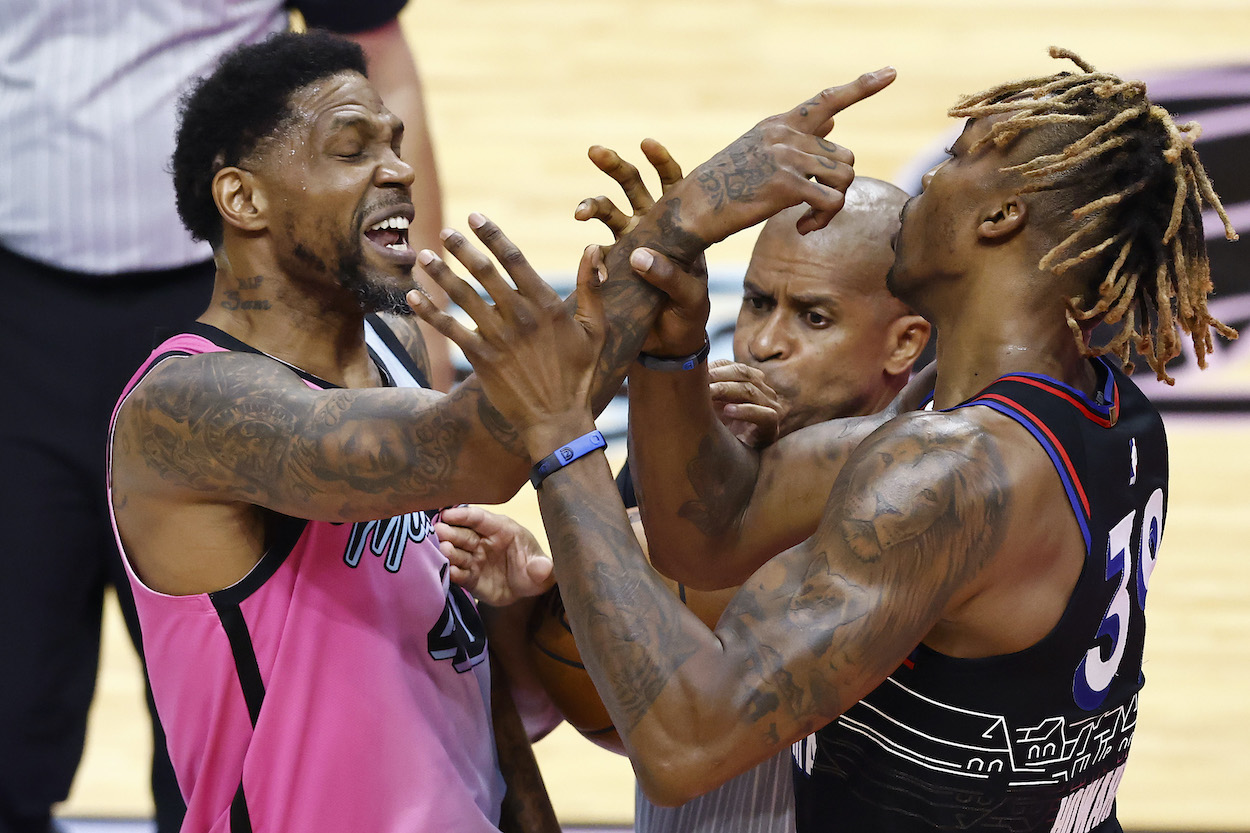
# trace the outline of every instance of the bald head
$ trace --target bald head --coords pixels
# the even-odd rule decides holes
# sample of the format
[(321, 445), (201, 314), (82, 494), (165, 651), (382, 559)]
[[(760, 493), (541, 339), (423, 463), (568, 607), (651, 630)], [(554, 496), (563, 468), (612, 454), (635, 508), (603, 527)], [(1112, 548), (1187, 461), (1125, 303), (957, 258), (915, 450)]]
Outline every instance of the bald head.
[(885, 407), (905, 382), (913, 362), (927, 341), (930, 326), (889, 293), (884, 280), (894, 259), (891, 239), (899, 227), (899, 213), (909, 195), (892, 184), (860, 176), (847, 192), (845, 206), (825, 228), (801, 236), (794, 227), (807, 205), (792, 207), (771, 218), (761, 230), (744, 281), (744, 297), (735, 332), (734, 351), (736, 360), (760, 368), (789, 411), (782, 424), (782, 434), (830, 418), (868, 414)]
[[(826, 227), (802, 236), (795, 229), (796, 220), (809, 208), (804, 203), (782, 211), (765, 222), (751, 260), (758, 256), (771, 257), (786, 251), (787, 257), (826, 269), (831, 282), (869, 294), (890, 298), (883, 279), (895, 259), (891, 239), (898, 229), (900, 212), (910, 195), (893, 184), (877, 179), (857, 177), (846, 193), (845, 206)], [(906, 308), (899, 302), (897, 307), (901, 315)]]

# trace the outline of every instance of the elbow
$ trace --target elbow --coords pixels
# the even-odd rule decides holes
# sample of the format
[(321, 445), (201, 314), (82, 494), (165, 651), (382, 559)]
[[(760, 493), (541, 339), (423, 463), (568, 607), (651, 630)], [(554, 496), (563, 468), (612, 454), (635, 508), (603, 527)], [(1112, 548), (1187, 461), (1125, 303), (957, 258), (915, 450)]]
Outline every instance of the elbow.
[(483, 495), (467, 502), (490, 505), (496, 505), (505, 503), (515, 497), (526, 480), (525, 476), (512, 477), (506, 475), (495, 480), (484, 488), (479, 490)]
[(739, 586), (750, 576), (754, 569), (743, 571), (738, 565), (738, 560), (730, 555), (729, 546), (728, 541), (717, 554), (699, 553), (689, 550), (680, 553), (663, 553), (652, 550), (649, 554), (653, 568), (666, 578), (680, 583), (693, 590), (709, 592)]
[(648, 800), (659, 806), (670, 807), (680, 806), (712, 790), (725, 780), (718, 775), (721, 768), (715, 765), (697, 747), (657, 753), (648, 753), (631, 750), (631, 758), (639, 787)]

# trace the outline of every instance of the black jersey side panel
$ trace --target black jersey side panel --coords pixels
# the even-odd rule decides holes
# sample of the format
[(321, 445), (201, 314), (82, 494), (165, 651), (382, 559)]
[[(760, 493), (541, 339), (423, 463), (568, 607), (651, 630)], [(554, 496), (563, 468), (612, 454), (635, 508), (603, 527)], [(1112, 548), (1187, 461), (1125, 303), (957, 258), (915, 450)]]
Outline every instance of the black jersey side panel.
[[(1100, 386), (1092, 399), (1046, 376), (1006, 376), (960, 407), (990, 407), (1020, 423), (1050, 457), (1087, 546), (1085, 565), (1058, 625), (1036, 645), (1015, 654), (971, 660), (946, 657), (922, 644), (885, 682), (829, 726), (794, 746), (798, 831), (1052, 831), (1074, 833), (1117, 831), (1113, 802), (1135, 728), (1145, 627), (1143, 602), (1161, 537), (1166, 504), (1167, 452), (1162, 423), (1153, 407), (1125, 376), (1099, 360)], [(1055, 518), (1039, 517), (1037, 523), (1055, 523)]]

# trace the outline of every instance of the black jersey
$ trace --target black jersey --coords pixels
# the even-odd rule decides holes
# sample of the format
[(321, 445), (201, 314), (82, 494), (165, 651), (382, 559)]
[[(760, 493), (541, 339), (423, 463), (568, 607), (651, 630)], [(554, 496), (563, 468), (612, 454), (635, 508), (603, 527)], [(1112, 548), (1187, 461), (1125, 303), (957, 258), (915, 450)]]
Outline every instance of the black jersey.
[(1167, 450), (1163, 424), (1155, 408), (1126, 376), (1102, 360), (1095, 360), (1100, 382), (1094, 400), (1049, 377), (1030, 374), (1007, 375), (959, 407), (989, 407), (1021, 423), (1047, 452), (1064, 487), (1087, 546), (1085, 565), (1058, 625), (1036, 645), (1015, 654), (977, 659), (954, 659), (921, 645), (887, 680), (833, 723), (794, 746), (798, 831), (1056, 831), (1060, 833), (1120, 831), (1113, 804), (1135, 728), (1142, 673), (1145, 595), (1160, 543), (1167, 500)]

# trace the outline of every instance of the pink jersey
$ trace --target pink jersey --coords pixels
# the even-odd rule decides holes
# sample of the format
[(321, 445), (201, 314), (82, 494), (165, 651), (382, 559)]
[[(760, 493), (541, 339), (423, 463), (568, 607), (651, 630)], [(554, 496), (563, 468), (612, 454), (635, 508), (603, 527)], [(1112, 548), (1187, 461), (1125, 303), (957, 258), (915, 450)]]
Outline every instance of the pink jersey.
[[(276, 517), (265, 554), (248, 576), (232, 587), (210, 594), (171, 597), (145, 587), (124, 557), (135, 596), (151, 683), (179, 784), (188, 805), (183, 831), (334, 832), (495, 831), (503, 793), (491, 729), (488, 667), (483, 626), (469, 595), (448, 582), (448, 570), (425, 512), (377, 521), (340, 524)], [(154, 364), (182, 356), (247, 347), (212, 328), (198, 325), (160, 345), (127, 386), (122, 402)], [(194, 540), (187, 541), (185, 557), (196, 558)]]

